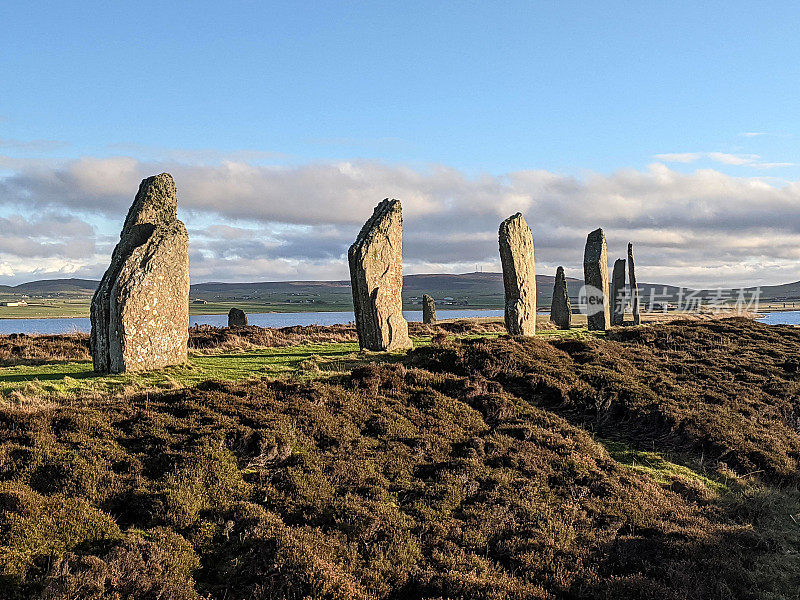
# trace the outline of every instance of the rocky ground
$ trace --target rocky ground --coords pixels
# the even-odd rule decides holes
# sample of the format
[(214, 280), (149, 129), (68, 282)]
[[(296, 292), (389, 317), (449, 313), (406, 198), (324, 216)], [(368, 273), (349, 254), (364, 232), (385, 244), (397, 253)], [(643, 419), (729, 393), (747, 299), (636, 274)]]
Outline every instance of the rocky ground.
[[(6, 406), (0, 414), (0, 595), (9, 598), (487, 598), (794, 598), (800, 586), (800, 330), (732, 319), (676, 322), (613, 330), (604, 336), (498, 337), (495, 324), (455, 323), (411, 335), (433, 335), (433, 342), (391, 362), (364, 362), (347, 374), (313, 379), (256, 379), (234, 382), (210, 381), (177, 390), (112, 397), (72, 398), (37, 408)], [(344, 327), (272, 331), (193, 331), (191, 345), (209, 351), (315, 339), (349, 341), (354, 332)], [(0, 338), (3, 361), (86, 357), (84, 337)]]

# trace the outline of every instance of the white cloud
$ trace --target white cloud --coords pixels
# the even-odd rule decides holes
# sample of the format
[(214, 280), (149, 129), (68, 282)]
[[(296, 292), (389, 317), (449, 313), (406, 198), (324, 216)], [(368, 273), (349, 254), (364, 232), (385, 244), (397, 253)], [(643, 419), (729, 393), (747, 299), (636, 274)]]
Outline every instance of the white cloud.
[(735, 154), (720, 152), (690, 152), (688, 153), (666, 153), (653, 155), (657, 160), (669, 163), (691, 163), (705, 158), (711, 161), (726, 165), (741, 166), (747, 166), (760, 169), (768, 169), (791, 166), (795, 163), (783, 162), (760, 162), (761, 157), (756, 154)]
[[(657, 162), (645, 170), (625, 169), (608, 175), (590, 174), (581, 179), (539, 170), (470, 177), (448, 166), (432, 166), (422, 169), (364, 161), (308, 164), (294, 167), (259, 166), (231, 160), (213, 165), (189, 165), (173, 162), (143, 162), (125, 157), (105, 159), (88, 158), (59, 164), (48, 161), (15, 161), (10, 175), (0, 179), (0, 203), (6, 215), (21, 206), (63, 221), (30, 220), (20, 225), (21, 237), (14, 242), (15, 226), (10, 223), (6, 247), (0, 218), (0, 256), (20, 279), (47, 272), (70, 272), (83, 276), (101, 274), (141, 178), (161, 171), (171, 171), (177, 182), (181, 214), (190, 230), (193, 280), (347, 279), (346, 249), (377, 202), (386, 196), (402, 199), (405, 223), (404, 254), (406, 272), (452, 271), (497, 268), (497, 227), (502, 218), (522, 210), (534, 230), (538, 269), (545, 274), (562, 264), (571, 276), (580, 276), (585, 234), (601, 225), (607, 232), (611, 258), (623, 255), (627, 241), (634, 241), (643, 281), (698, 285), (780, 282), (800, 279), (800, 182), (779, 183), (756, 177), (734, 177), (709, 168), (683, 174)], [(101, 214), (109, 219), (111, 230), (94, 231), (84, 222)]]
[(719, 152), (707, 152), (707, 157), (714, 161), (724, 164), (735, 165), (742, 165), (755, 163), (760, 157), (755, 154), (738, 155)]
[(755, 163), (751, 165), (755, 168), (762, 169), (768, 169), (797, 166), (795, 163), (787, 162), (766, 162), (764, 163)]

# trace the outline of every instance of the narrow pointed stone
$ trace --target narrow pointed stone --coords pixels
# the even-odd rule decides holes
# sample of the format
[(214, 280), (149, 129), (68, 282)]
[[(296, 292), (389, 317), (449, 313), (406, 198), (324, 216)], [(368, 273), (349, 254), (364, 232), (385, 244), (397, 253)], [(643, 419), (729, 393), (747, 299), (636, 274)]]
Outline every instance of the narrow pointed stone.
[(639, 293), (636, 277), (632, 243), (629, 241), (628, 248), (628, 268), (630, 292), (633, 320), (634, 325), (640, 325), (640, 316)]
[(533, 336), (536, 330), (536, 291), (534, 245), (531, 231), (521, 213), (517, 213), (502, 222), (499, 228), (499, 247), (502, 266), (505, 295), (505, 322), (507, 330), (511, 335)]
[(385, 199), (377, 205), (371, 217), (365, 223), (348, 253), (356, 325), (360, 348), (378, 351), (402, 350), (414, 347), (408, 335), (408, 327), (402, 313), (402, 208), (399, 200)]
[(435, 323), (437, 319), (436, 314), (435, 303), (434, 298), (429, 295), (424, 294), (422, 299), (423, 309), (423, 324), (430, 324)]
[(614, 264), (612, 275), (611, 292), (611, 326), (618, 326), (622, 325), (624, 320), (625, 296), (625, 267), (626, 263), (625, 259), (617, 259)]
[(566, 330), (570, 329), (571, 325), (571, 306), (563, 267), (559, 266), (556, 273), (552, 300), (551, 305), (551, 315), (550, 319), (559, 329)]
[(164, 173), (143, 180), (124, 223), (119, 242), (113, 252), (111, 262), (92, 299), (90, 344), (95, 371), (116, 373), (152, 369), (185, 362), (187, 358), (189, 277), (188, 264), (188, 236), (185, 226), (177, 218), (177, 198), (175, 184), (170, 174)]
[(609, 286), (607, 247), (604, 231), (600, 228), (588, 234), (584, 256), (584, 275), (587, 306), (587, 318), (588, 330), (605, 331), (610, 325)]

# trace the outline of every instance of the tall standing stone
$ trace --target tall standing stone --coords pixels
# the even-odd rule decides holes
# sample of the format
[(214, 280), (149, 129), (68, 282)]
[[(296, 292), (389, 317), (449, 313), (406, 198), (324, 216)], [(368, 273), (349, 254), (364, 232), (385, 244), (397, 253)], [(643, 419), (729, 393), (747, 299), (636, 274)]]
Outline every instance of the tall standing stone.
[(612, 273), (611, 292), (611, 326), (622, 326), (624, 319), (625, 297), (625, 259), (616, 259)]
[(551, 305), (551, 314), (550, 319), (559, 329), (566, 330), (570, 329), (571, 325), (571, 306), (563, 267), (559, 266), (556, 273), (552, 300)]
[(118, 243), (113, 252), (111, 262), (93, 297), (91, 307), (91, 350), (95, 371), (116, 373), (159, 368), (187, 360), (189, 279), (188, 262), (188, 235), (184, 224), (177, 219), (177, 200), (175, 184), (170, 174), (164, 173), (143, 180), (125, 221)]
[(248, 325), (247, 316), (245, 312), (240, 309), (234, 307), (229, 310), (228, 317), (228, 327), (245, 327)]
[(435, 303), (434, 298), (429, 295), (424, 294), (422, 298), (423, 316), (423, 324), (430, 324), (435, 323), (437, 319), (436, 314)]
[(631, 297), (633, 320), (634, 325), (640, 325), (640, 316), (639, 293), (635, 272), (635, 268), (632, 244), (630, 241), (628, 247), (628, 268), (630, 292)]
[(413, 345), (408, 335), (408, 327), (402, 313), (402, 208), (399, 200), (385, 199), (377, 205), (370, 219), (365, 223), (348, 253), (355, 317), (360, 348), (377, 351), (410, 349)]
[(588, 235), (584, 255), (584, 274), (587, 309), (588, 330), (606, 330), (610, 323), (608, 265), (606, 240), (603, 230), (599, 228)]
[(505, 322), (507, 330), (511, 335), (533, 336), (536, 330), (536, 290), (534, 244), (531, 231), (521, 213), (517, 213), (502, 222), (499, 228), (499, 247), (502, 266), (505, 295)]

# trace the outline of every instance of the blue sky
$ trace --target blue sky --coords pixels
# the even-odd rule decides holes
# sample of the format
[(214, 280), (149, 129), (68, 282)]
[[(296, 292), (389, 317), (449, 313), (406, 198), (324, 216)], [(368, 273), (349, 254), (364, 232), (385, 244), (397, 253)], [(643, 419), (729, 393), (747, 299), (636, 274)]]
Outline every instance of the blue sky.
[[(408, 194), (412, 218), (437, 201), (451, 208), (471, 194), (492, 205), (492, 193), (480, 186), (492, 180), (500, 207), (548, 210), (543, 221), (554, 221), (554, 212), (533, 193), (564, 200), (558, 193), (514, 184), (514, 173), (546, 173), (592, 197), (621, 196), (633, 205), (657, 202), (683, 208), (693, 199), (713, 211), (726, 212), (720, 191), (736, 185), (770, 185), (762, 206), (789, 211), (784, 227), (770, 237), (786, 236), (786, 250), (771, 254), (766, 243), (743, 254), (709, 254), (716, 270), (686, 277), (692, 284), (751, 280), (760, 272), (780, 266), (773, 277), (800, 280), (800, 271), (791, 272), (795, 185), (800, 176), (798, 92), (800, 88), (799, 6), (794, 3), (517, 2), (295, 3), (49, 3), (5, 1), (0, 10), (0, 218), (18, 215), (31, 224), (43, 211), (55, 218), (78, 218), (91, 228), (97, 245), (84, 261), (58, 255), (14, 259), (13, 248), (0, 248), (0, 281), (62, 273), (97, 274), (136, 188), (121, 190), (121, 182), (156, 169), (184, 169), (198, 181), (219, 180), (219, 165), (238, 164), (224, 179), (239, 186), (235, 173), (255, 169), (260, 173), (250, 185), (271, 188), (275, 170), (298, 178), (291, 190), (275, 185), (282, 196), (236, 191), (234, 202), (262, 206), (263, 211), (226, 213), (225, 191), (220, 191), (217, 207), (197, 189), (187, 199), (187, 225), (200, 231), (223, 221), (263, 245), (250, 248), (275, 260), (289, 260), (287, 234), (301, 229), (318, 238), (322, 227), (334, 228), (325, 266), (299, 255), (283, 270), (262, 264), (235, 276), (259, 279), (337, 276), (337, 255), (377, 201), (397, 190)], [(348, 193), (360, 213), (343, 222), (299, 219), (268, 208), (290, 202), (297, 204), (314, 180), (299, 179), (310, 170), (327, 192), (310, 198), (302, 213), (315, 213), (317, 206)], [(464, 232), (487, 234), (483, 250), (439, 262), (411, 256), (406, 270), (457, 270), (478, 262), (489, 267), (495, 258), (489, 243), (497, 224), (479, 208)], [(200, 278), (218, 278), (228, 272), (223, 260), (252, 259), (195, 245), (201, 259), (223, 261), (198, 272)], [(646, 234), (622, 214), (607, 220), (599, 205), (595, 221), (621, 237)], [(665, 217), (649, 226), (683, 235), (688, 248), (705, 230)], [(658, 186), (663, 177), (650, 171), (655, 163), (692, 180), (679, 190)], [(339, 190), (337, 180), (314, 169), (342, 174), (341, 164), (358, 164), (358, 176), (345, 169), (348, 182), (369, 180), (369, 185)], [(106, 186), (108, 212), (80, 202), (80, 192), (102, 196), (101, 178), (115, 179)], [(627, 187), (620, 174), (631, 171), (644, 176), (651, 188)], [(573, 259), (554, 245), (548, 268)], [(654, 264), (652, 275), (675, 282), (682, 276)], [(707, 170), (725, 177), (708, 196)], [(457, 186), (441, 183), (441, 169), (456, 171)], [(178, 181), (179, 190), (197, 188), (196, 183)], [(55, 193), (53, 181), (75, 188)], [(751, 237), (777, 225), (765, 221)], [(58, 260), (72, 265), (59, 272)]]

